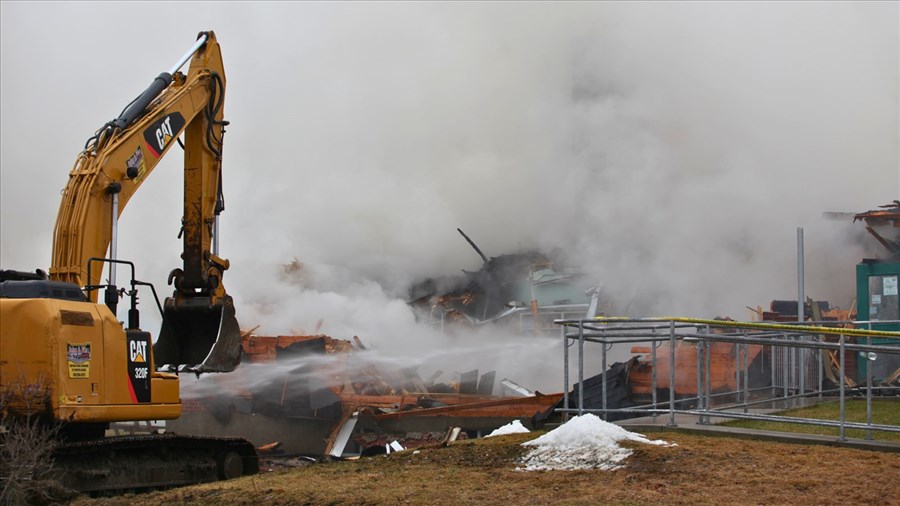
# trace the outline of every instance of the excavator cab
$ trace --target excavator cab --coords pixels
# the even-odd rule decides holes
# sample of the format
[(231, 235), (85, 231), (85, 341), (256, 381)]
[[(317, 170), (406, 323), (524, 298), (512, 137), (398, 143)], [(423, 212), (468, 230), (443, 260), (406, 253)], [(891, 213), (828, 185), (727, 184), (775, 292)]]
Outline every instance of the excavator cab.
[(242, 349), (240, 328), (235, 316), (234, 304), (231, 296), (225, 295), (214, 299), (207, 297), (179, 297), (166, 298), (164, 305), (163, 321), (158, 339), (154, 346), (154, 356), (158, 369), (164, 372), (193, 372), (198, 374), (212, 372), (229, 372), (234, 370), (240, 362)]

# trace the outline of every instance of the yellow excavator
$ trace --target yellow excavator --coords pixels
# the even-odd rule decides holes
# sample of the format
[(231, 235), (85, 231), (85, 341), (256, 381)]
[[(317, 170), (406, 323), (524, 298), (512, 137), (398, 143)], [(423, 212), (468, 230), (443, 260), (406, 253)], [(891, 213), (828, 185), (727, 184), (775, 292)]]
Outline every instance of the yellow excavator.
[[(177, 419), (182, 414), (178, 373), (230, 372), (237, 367), (241, 356), (241, 339), (232, 299), (224, 290), (223, 275), (230, 263), (218, 255), (218, 219), (225, 206), (222, 190), (222, 150), (225, 125), (223, 107), (226, 82), (221, 53), (213, 31), (201, 32), (192, 48), (167, 72), (162, 73), (115, 119), (105, 124), (90, 138), (78, 156), (63, 193), (55, 228), (49, 275), (40, 269), (33, 272), (0, 271), (0, 408), (5, 420), (28, 419), (59, 426), (63, 441), (54, 455), (66, 485), (87, 492), (169, 486), (228, 478), (259, 471), (254, 446), (242, 439), (181, 436), (169, 433), (124, 437), (104, 437), (111, 422)], [(175, 144), (181, 144), (184, 151), (184, 213), (179, 236), (183, 239), (182, 267), (172, 270), (168, 280), (175, 293), (160, 304), (152, 284), (135, 279), (135, 264), (117, 258), (118, 218), (136, 191)], [(163, 318), (157, 343), (139, 326), (138, 287), (150, 287)], [(122, 296), (130, 301), (126, 322), (119, 322), (116, 309)], [(116, 266), (130, 269), (130, 283), (119, 288)], [(190, 59), (187, 76), (179, 70)]]

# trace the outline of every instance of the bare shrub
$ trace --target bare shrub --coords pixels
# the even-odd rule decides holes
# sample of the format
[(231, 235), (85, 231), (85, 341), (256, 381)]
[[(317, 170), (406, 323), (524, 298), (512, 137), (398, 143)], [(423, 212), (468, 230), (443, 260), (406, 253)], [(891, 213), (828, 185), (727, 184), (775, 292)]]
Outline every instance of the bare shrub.
[(53, 452), (57, 445), (60, 426), (41, 419), (40, 412), (49, 399), (49, 388), (45, 381), (30, 384), (21, 379), (5, 386), (0, 392), (0, 505), (49, 504), (70, 499), (73, 495), (52, 478), (53, 466)]
[(3, 421), (7, 431), (3, 436), (0, 450), (0, 504), (9, 505), (47, 503), (54, 499), (46, 495), (57, 487), (48, 483), (53, 466), (52, 454), (56, 444), (56, 427), (41, 423), (31, 418), (15, 419), (9, 418)]

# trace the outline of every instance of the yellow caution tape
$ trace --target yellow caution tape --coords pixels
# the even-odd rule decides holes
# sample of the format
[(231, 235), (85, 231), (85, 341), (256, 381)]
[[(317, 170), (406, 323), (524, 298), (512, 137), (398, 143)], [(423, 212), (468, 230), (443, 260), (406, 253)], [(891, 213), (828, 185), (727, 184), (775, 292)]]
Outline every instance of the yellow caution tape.
[(825, 327), (809, 325), (790, 325), (774, 323), (748, 322), (678, 317), (661, 317), (632, 319), (625, 317), (604, 317), (598, 316), (593, 319), (601, 323), (609, 322), (613, 323), (625, 321), (645, 322), (656, 321), (661, 321), (729, 327), (757, 329), (764, 330), (775, 330), (801, 332), (819, 334), (871, 337), (882, 337), (900, 339), (900, 331), (890, 331), (859, 329)]

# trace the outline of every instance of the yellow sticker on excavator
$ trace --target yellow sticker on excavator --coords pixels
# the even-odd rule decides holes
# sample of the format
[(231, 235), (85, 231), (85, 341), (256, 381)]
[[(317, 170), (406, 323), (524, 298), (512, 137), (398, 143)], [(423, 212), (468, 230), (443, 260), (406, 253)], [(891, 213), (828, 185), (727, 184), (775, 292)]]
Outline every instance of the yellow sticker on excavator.
[(146, 173), (146, 165), (144, 159), (142, 147), (138, 146), (135, 151), (126, 162), (126, 173), (127, 175), (129, 170), (136, 175), (132, 178), (138, 182), (143, 179)]
[(68, 377), (74, 379), (84, 379), (89, 378), (90, 374), (91, 343), (67, 343), (67, 351)]

